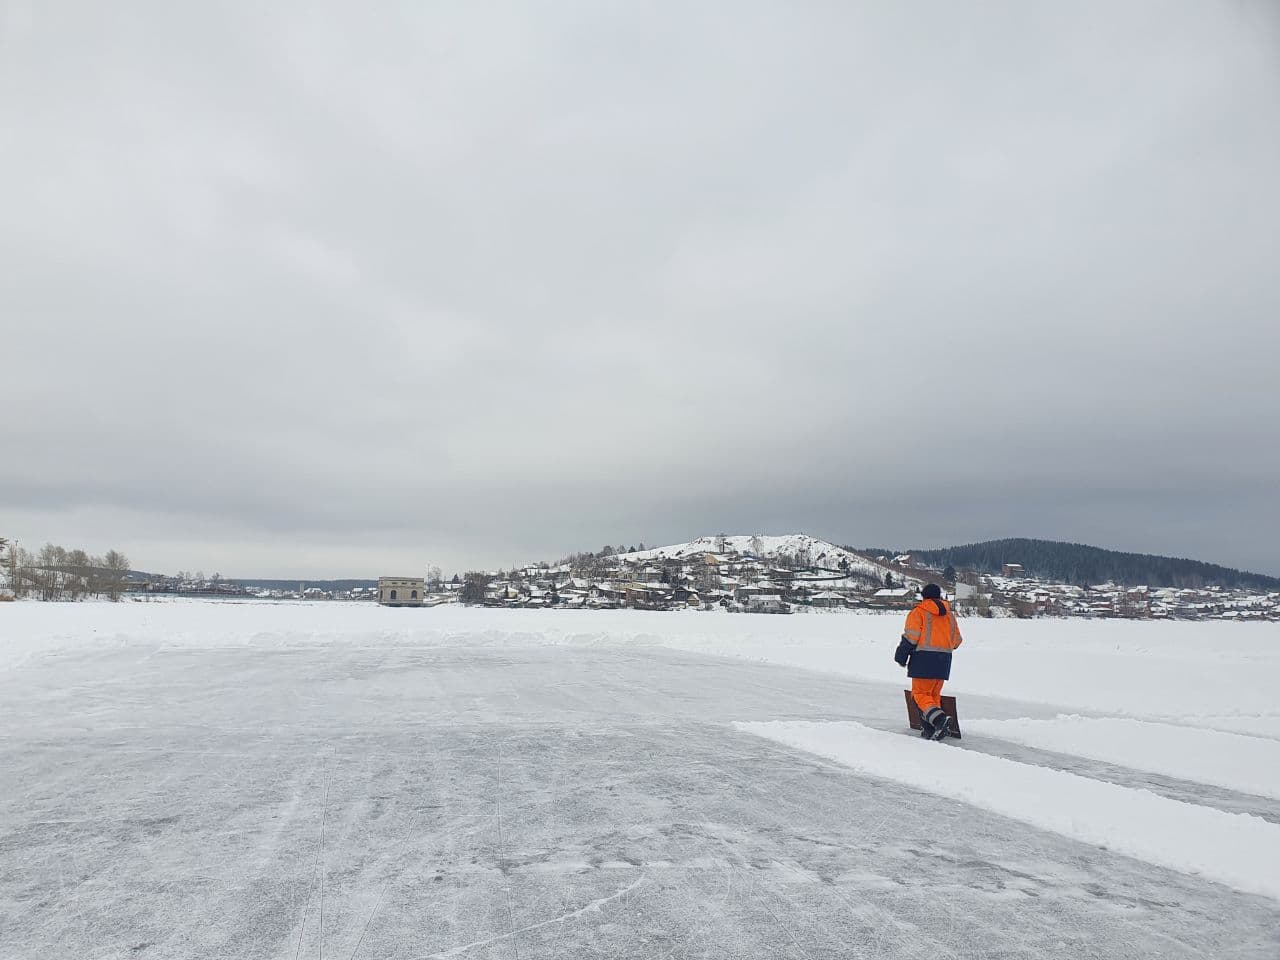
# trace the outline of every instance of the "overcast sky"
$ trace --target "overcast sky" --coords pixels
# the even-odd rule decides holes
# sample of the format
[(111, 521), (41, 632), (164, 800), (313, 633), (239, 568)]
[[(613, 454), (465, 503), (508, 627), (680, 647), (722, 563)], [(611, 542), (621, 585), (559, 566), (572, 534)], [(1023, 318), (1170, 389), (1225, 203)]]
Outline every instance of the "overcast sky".
[(227, 576), (355, 576), (505, 566), (613, 544), (664, 544), (704, 534), (802, 531), (850, 545), (932, 546), (1007, 536), (1035, 536), (1186, 556), (1280, 575), (1280, 20), (1271, 1), (1089, 3), (689, 3), (119, 4), (3, 0), (0, 64), (0, 536), (127, 553), (140, 570), (215, 569)]

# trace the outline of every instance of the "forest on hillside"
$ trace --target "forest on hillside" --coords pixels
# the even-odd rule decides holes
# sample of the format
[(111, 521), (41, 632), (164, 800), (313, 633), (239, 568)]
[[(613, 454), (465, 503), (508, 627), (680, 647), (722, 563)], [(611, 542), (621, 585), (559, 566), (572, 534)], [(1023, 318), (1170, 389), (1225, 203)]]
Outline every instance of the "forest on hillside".
[(1099, 584), (1109, 581), (1119, 584), (1197, 588), (1215, 585), (1227, 587), (1267, 590), (1280, 589), (1280, 578), (1247, 572), (1194, 560), (1109, 550), (1081, 544), (1022, 538), (1013, 538), (942, 548), (909, 551), (915, 561), (942, 568), (948, 566), (999, 574), (1004, 563), (1020, 563), (1029, 575), (1079, 585)]

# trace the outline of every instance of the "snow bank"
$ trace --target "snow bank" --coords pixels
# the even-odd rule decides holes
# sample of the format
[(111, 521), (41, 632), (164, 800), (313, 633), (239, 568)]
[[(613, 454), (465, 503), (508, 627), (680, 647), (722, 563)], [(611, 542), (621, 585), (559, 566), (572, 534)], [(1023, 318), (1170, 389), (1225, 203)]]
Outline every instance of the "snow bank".
[(1280, 827), (1258, 818), (1175, 801), (1142, 791), (899, 734), (883, 733), (853, 722), (827, 723), (787, 721), (734, 724), (738, 729), (827, 758), (858, 771), (978, 806), (1033, 826), (1113, 850), (1156, 865), (1208, 878), (1247, 892), (1280, 899)]
[(1146, 722), (1125, 718), (1089, 718), (1077, 716), (1061, 716), (1054, 719), (964, 720), (964, 733), (991, 736), (1041, 749), (1084, 757), (1177, 778), (1280, 799), (1280, 741), (1183, 726)]

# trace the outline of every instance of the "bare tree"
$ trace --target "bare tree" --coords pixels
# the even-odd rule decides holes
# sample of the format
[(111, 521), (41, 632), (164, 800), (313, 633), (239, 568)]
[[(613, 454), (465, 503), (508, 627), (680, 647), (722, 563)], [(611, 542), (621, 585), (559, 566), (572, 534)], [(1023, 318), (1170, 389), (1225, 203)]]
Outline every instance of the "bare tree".
[(44, 601), (54, 601), (62, 598), (65, 587), (65, 569), (67, 557), (65, 549), (47, 542), (37, 554), (34, 566), (36, 577), (35, 588), (40, 599)]
[(89, 594), (93, 577), (93, 569), (88, 555), (81, 549), (72, 549), (66, 553), (65, 563), (62, 572), (65, 589), (69, 599), (75, 601)]
[(103, 566), (107, 574), (107, 589), (108, 595), (112, 601), (118, 600), (126, 582), (130, 567), (128, 557), (113, 549), (107, 552), (103, 561)]
[(34, 560), (30, 552), (13, 543), (9, 549), (9, 568), (10, 584), (16, 596), (25, 597), (29, 595), (34, 587), (35, 572), (33, 566)]

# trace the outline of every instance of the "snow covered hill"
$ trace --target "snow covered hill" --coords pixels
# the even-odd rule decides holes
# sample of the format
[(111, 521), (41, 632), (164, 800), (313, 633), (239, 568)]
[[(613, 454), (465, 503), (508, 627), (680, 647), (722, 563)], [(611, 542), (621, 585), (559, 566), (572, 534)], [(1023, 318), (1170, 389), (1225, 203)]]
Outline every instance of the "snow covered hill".
[(682, 560), (705, 554), (751, 555), (763, 560), (776, 562), (787, 558), (802, 565), (827, 570), (845, 570), (849, 575), (884, 582), (886, 574), (891, 574), (894, 580), (905, 585), (921, 584), (924, 578), (918, 570), (909, 570), (836, 545), (828, 541), (805, 534), (758, 535), (704, 536), (688, 542), (621, 554), (617, 558), (628, 561)]

